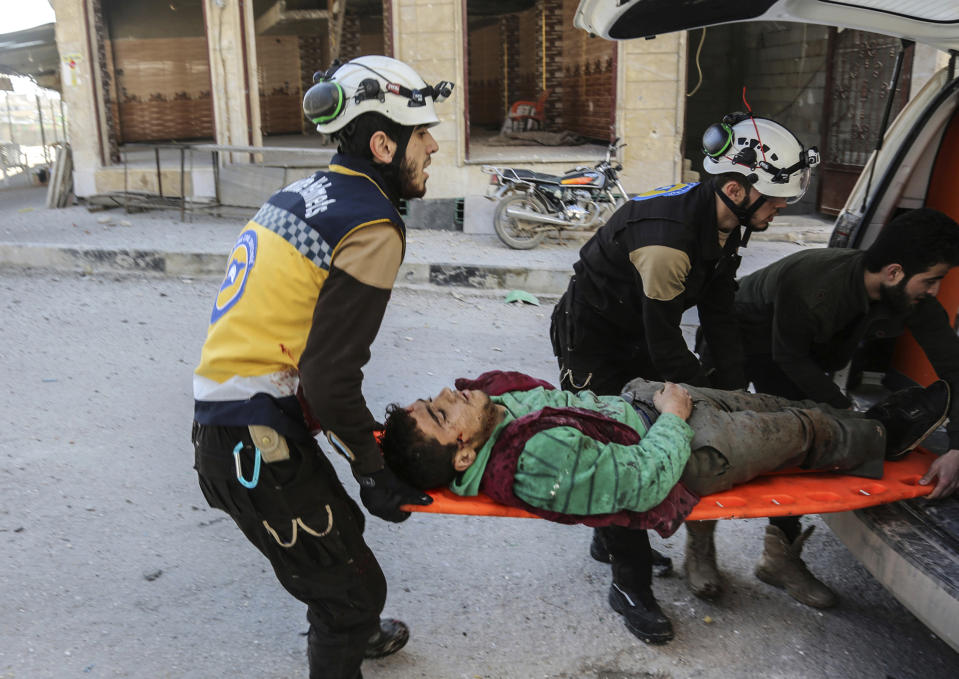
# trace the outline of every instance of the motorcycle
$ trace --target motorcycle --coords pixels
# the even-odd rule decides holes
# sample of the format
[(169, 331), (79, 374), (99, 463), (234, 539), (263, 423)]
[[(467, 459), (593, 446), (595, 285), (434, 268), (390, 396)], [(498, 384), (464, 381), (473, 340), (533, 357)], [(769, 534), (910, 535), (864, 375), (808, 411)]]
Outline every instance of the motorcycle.
[(538, 173), (530, 170), (490, 166), (482, 166), (482, 172), (491, 176), (486, 198), (499, 202), (494, 213), (494, 228), (500, 239), (508, 246), (515, 249), (530, 249), (536, 247), (550, 230), (590, 230), (600, 227), (629, 197), (617, 175), (623, 168), (615, 159), (616, 151), (627, 144), (618, 145), (619, 137), (609, 144), (604, 159), (593, 168), (578, 167), (560, 176)]

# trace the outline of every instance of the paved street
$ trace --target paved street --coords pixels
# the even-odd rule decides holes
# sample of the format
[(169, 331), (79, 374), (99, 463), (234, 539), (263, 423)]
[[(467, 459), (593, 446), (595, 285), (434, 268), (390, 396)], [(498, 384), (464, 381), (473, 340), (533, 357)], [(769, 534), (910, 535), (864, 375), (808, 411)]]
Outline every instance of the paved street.
[[(0, 369), (5, 378), (0, 402), (0, 678), (95, 677), (305, 677), (305, 608), (282, 591), (266, 563), (225, 516), (207, 508), (196, 486), (189, 435), (192, 406), (190, 375), (198, 356), (217, 279), (28, 273), (0, 269)], [(705, 677), (954, 678), (959, 657), (899, 605), (849, 554), (818, 519), (806, 562), (839, 592), (843, 604), (833, 612), (812, 611), (756, 580), (750, 572), (761, 550), (762, 520), (724, 522), (718, 532), (718, 549), (730, 590), (720, 604), (707, 604), (689, 595), (679, 574), (656, 582), (657, 595), (678, 629), (676, 641), (664, 647), (648, 647), (631, 636), (605, 602), (609, 568), (588, 558), (589, 530), (533, 520), (416, 515), (400, 526), (369, 519), (367, 536), (387, 575), (391, 589), (385, 613), (409, 622), (413, 637), (401, 654), (363, 665), (366, 679), (609, 679)], [(394, 399), (403, 402), (434, 392), (454, 377), (493, 368), (514, 368), (549, 378), (556, 374), (547, 339), (549, 297), (541, 307), (506, 305), (501, 291), (479, 294), (455, 288), (397, 289), (366, 372), (365, 394), (375, 415)], [(682, 570), (683, 530), (668, 540), (653, 540)], [(346, 463), (335, 463), (350, 492), (356, 491)], [(746, 269), (762, 258), (762, 248), (751, 247)]]

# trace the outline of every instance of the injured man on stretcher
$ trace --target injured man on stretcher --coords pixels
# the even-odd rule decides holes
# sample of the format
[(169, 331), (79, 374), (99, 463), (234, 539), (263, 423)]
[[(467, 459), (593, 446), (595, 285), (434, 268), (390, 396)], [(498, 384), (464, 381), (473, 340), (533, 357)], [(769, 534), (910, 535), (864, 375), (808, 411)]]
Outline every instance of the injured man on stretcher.
[[(456, 390), (444, 389), (433, 399), (418, 400), (406, 407), (393, 404), (388, 409), (382, 445), (386, 463), (404, 480), (423, 491), (445, 486), (463, 497), (484, 493), (496, 501), (556, 522), (655, 530), (665, 537), (675, 532), (702, 496), (722, 491), (769, 471), (791, 467), (881, 478), (884, 459), (894, 459), (913, 449), (945, 419), (950, 399), (949, 386), (942, 381), (896, 393), (864, 413), (768, 395), (718, 390), (636, 379), (627, 384), (621, 397), (559, 391), (548, 383), (516, 372), (492, 371), (473, 379), (456, 379)], [(630, 622), (630, 608), (637, 603), (640, 616), (658, 610), (646, 574), (619, 572), (614, 561), (610, 604)]]

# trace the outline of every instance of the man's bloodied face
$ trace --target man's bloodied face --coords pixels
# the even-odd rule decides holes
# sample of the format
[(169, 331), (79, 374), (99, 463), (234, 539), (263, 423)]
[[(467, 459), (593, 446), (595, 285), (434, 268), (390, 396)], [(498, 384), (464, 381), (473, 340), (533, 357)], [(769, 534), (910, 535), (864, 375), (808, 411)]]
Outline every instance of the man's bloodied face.
[(464, 443), (477, 448), (481, 446), (488, 439), (500, 418), (497, 407), (484, 392), (476, 390), (455, 391), (445, 387), (438, 395), (431, 399), (419, 399), (407, 408), (421, 431), (427, 436), (435, 439), (442, 444)]

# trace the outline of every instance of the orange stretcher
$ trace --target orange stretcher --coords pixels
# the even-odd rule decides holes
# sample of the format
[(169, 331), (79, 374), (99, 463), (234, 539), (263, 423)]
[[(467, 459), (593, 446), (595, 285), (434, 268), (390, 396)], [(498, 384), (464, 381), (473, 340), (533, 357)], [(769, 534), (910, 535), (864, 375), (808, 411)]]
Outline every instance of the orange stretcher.
[[(825, 472), (807, 472), (797, 469), (786, 470), (762, 476), (724, 492), (703, 496), (686, 520), (731, 519), (830, 513), (853, 510), (927, 495), (935, 488), (934, 484), (922, 486), (917, 483), (937, 456), (920, 448), (899, 460), (885, 462), (883, 478), (878, 480)], [(540, 518), (521, 509), (502, 505), (481, 494), (475, 497), (461, 497), (445, 488), (428, 492), (435, 501), (429, 506), (407, 505), (402, 508), (411, 512), (523, 518)]]

